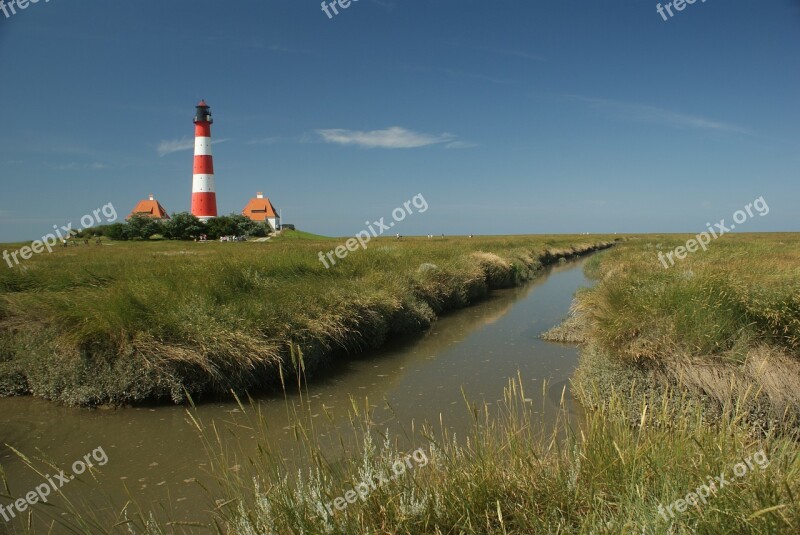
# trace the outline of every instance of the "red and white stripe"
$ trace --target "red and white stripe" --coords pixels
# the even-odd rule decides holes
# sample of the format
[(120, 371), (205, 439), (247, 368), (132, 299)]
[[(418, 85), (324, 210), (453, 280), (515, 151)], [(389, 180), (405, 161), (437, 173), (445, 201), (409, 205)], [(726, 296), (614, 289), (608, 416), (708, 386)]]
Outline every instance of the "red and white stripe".
[[(193, 177), (192, 204), (191, 213), (200, 219), (204, 221), (217, 216), (217, 208), (215, 188), (213, 158), (211, 150), (211, 120), (195, 120), (195, 147)], [(207, 107), (203, 100), (198, 107)]]

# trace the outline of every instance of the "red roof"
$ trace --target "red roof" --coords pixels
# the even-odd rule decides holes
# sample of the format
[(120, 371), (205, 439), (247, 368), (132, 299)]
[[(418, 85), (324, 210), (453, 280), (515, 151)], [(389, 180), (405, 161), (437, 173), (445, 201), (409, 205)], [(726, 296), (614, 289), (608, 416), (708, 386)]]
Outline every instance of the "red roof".
[(169, 216), (165, 208), (156, 200), (152, 196), (147, 200), (141, 200), (126, 219), (130, 219), (132, 216), (136, 215), (158, 219), (169, 219)]
[(208, 107), (204, 99), (202, 99), (198, 105), (198, 107)]
[(257, 196), (256, 198), (252, 198), (242, 212), (243, 215), (254, 221), (265, 221), (269, 218), (277, 218), (277, 212), (269, 199), (265, 197)]

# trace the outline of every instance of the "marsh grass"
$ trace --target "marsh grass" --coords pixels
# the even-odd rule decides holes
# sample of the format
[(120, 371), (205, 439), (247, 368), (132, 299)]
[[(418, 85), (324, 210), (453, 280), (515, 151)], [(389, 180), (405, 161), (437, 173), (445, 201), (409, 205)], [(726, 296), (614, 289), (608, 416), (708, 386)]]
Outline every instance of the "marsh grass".
[(309, 377), (321, 373), (333, 359), (380, 346), (391, 336), (423, 331), (442, 313), (469, 305), (485, 297), (491, 289), (517, 285), (533, 277), (545, 263), (611, 243), (607, 237), (548, 236), (426, 239), (377, 239), (326, 270), (317, 255), (343, 242), (299, 233), (289, 233), (265, 243), (111, 242), (101, 246), (67, 248), (37, 256), (14, 269), (0, 268), (0, 395), (30, 394), (72, 405), (123, 405), (153, 400), (182, 402), (187, 392), (196, 397), (278, 388), (278, 364), (287, 362), (292, 344), (303, 348)]
[(711, 243), (708, 250), (694, 253), (666, 270), (658, 259), (658, 253), (670, 250), (686, 241), (676, 236), (640, 236), (605, 254), (589, 260), (586, 273), (602, 281), (594, 288), (578, 295), (577, 311), (587, 314), (590, 324), (590, 336), (605, 350), (621, 358), (635, 360), (656, 360), (673, 354), (719, 356), (743, 361), (747, 350), (756, 343), (766, 343), (795, 354), (800, 350), (800, 236), (793, 234), (751, 234), (726, 236)]
[(583, 390), (580, 401), (589, 406), (603, 405), (606, 391), (612, 385), (629, 391), (629, 419), (634, 420), (640, 398), (658, 404), (666, 389), (683, 388), (689, 395), (687, 402), (702, 406), (708, 419), (717, 418), (730, 404), (738, 404), (756, 433), (777, 427), (794, 435), (800, 421), (800, 240), (796, 234), (748, 234), (726, 236), (711, 243), (707, 251), (698, 251), (666, 270), (657, 255), (686, 242), (681, 236), (639, 236), (610, 251), (595, 256), (586, 262), (586, 274), (599, 280), (598, 284), (577, 294), (573, 309), (581, 317), (587, 342), (577, 374), (579, 380), (603, 385), (595, 391)]

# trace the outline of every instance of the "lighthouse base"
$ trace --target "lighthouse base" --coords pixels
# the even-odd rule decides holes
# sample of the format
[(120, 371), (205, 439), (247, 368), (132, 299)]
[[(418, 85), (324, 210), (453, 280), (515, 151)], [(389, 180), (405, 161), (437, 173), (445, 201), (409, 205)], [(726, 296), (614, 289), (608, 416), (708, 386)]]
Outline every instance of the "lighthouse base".
[(217, 216), (216, 194), (213, 192), (195, 192), (192, 196), (192, 204), (191, 213), (201, 220), (206, 221)]

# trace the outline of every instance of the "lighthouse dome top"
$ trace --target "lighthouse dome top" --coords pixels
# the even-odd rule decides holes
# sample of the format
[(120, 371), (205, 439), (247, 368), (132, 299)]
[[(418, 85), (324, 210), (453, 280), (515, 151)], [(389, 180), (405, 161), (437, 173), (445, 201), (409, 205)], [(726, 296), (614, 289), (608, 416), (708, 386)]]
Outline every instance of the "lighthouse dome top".
[(201, 100), (197, 106), (198, 107), (209, 107), (206, 103), (204, 99), (201, 99)]

